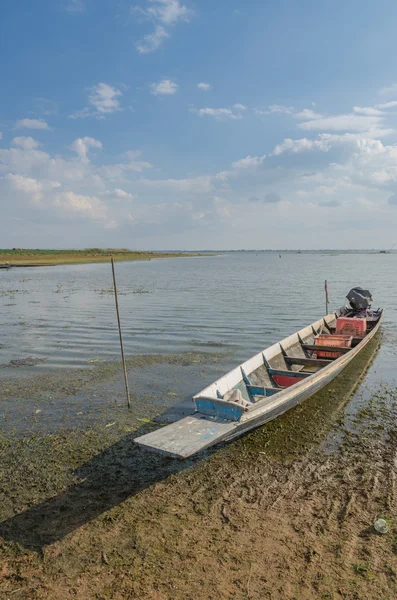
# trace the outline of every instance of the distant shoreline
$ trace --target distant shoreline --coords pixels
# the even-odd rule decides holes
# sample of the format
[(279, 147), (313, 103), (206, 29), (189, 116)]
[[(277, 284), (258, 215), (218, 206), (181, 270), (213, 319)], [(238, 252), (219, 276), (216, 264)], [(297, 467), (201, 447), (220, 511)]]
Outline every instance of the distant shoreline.
[(86, 250), (16, 249), (0, 249), (0, 268), (5, 268), (8, 263), (11, 267), (34, 266), (50, 266), (66, 264), (83, 264), (108, 262), (112, 256), (118, 261), (131, 261), (172, 258), (199, 257), (213, 255), (242, 253), (247, 254), (312, 254), (329, 255), (362, 254), (366, 255), (371, 254), (377, 255), (382, 254), (396, 254), (397, 251), (389, 250), (341, 250), (337, 249), (311, 250), (288, 250), (284, 249), (274, 250), (269, 249), (261, 250), (201, 250), (185, 251), (181, 250), (161, 251), (133, 251), (125, 249), (105, 249), (91, 248)]
[(366, 249), (320, 249), (316, 250), (312, 249), (304, 249), (300, 250), (288, 249), (253, 249), (247, 250), (248, 249), (229, 250), (215, 250), (204, 249), (196, 251), (194, 249), (190, 252), (199, 252), (203, 254), (213, 253), (211, 254), (238, 253), (257, 254), (261, 253), (276, 254), (285, 254), (397, 254), (397, 250)]
[(6, 265), (8, 262), (11, 267), (16, 266), (50, 266), (66, 264), (76, 264), (99, 263), (108, 262), (112, 256), (118, 261), (128, 261), (147, 260), (163, 258), (174, 258), (200, 256), (200, 253), (168, 252), (152, 252), (120, 250), (109, 249), (105, 250), (93, 248), (84, 250), (51, 250), (29, 249), (18, 249), (12, 250), (0, 249), (0, 266)]

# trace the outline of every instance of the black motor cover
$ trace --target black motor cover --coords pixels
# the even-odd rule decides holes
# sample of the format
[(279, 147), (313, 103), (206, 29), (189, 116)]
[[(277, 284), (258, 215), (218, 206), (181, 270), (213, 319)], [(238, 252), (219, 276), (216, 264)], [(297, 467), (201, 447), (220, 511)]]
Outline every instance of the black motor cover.
[(370, 307), (373, 299), (371, 294), (369, 290), (366, 290), (360, 287), (355, 287), (347, 294), (347, 298), (351, 306), (355, 310), (359, 310), (366, 309)]

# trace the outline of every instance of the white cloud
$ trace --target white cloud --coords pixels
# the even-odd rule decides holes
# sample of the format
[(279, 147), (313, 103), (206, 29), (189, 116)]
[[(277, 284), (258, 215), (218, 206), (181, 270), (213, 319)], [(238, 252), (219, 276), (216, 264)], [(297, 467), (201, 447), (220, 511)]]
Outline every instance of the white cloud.
[(88, 137), (78, 138), (72, 143), (71, 148), (79, 157), (83, 163), (89, 163), (88, 153), (91, 148), (95, 148), (102, 149), (102, 143), (94, 138)]
[(102, 114), (106, 114), (121, 110), (119, 101), (117, 98), (122, 95), (121, 91), (105, 83), (101, 82), (92, 88), (89, 98), (90, 104), (95, 107), (98, 112)]
[[(255, 109), (254, 113), (258, 116), (266, 116), (274, 114), (293, 116), (296, 118), (305, 120), (308, 119), (315, 119), (320, 118), (323, 116), (310, 109), (305, 109), (298, 111), (295, 107), (291, 106), (277, 105), (271, 105), (265, 108)], [(315, 107), (315, 102), (311, 104)]]
[(117, 181), (118, 183), (123, 180), (127, 180), (131, 173), (138, 173), (142, 172), (146, 169), (152, 168), (152, 164), (146, 161), (138, 160), (141, 153), (138, 151), (129, 151), (124, 154), (125, 162), (101, 166), (99, 169), (100, 174), (106, 179), (114, 182)]
[(216, 214), (221, 217), (224, 218), (229, 218), (230, 216), (230, 208), (228, 203), (222, 198), (218, 196), (214, 196), (213, 201), (214, 206)]
[(287, 107), (288, 106), (278, 105), (271, 105), (264, 109), (255, 109), (256, 114), (259, 116), (273, 114), (282, 114), (293, 115), (295, 112), (295, 108), (291, 106)]
[(139, 182), (148, 187), (156, 188), (178, 192), (189, 193), (204, 193), (212, 191), (214, 187), (213, 185), (211, 176), (201, 176), (189, 179), (178, 179), (156, 180), (143, 179)]
[[(288, 139), (274, 149), (272, 156), (279, 156), (286, 152), (293, 154), (305, 152), (327, 152), (332, 149), (339, 149), (340, 162), (335, 162), (335, 154), (332, 161), (323, 169), (307, 175), (301, 175), (298, 185), (300, 188), (303, 181), (308, 186), (315, 184), (315, 189), (300, 189), (300, 197), (311, 195), (318, 196), (333, 195), (343, 197), (347, 192), (374, 193), (379, 196), (379, 189), (390, 187), (394, 190), (397, 183), (397, 145), (385, 145), (379, 140), (369, 137), (366, 133), (337, 135), (324, 133), (319, 135), (316, 140), (301, 139), (297, 140)], [(324, 173), (330, 174), (326, 177)]]
[(247, 110), (247, 107), (244, 105), (237, 103), (235, 104), (234, 104), (233, 108), (237, 110), (238, 111), (243, 111)]
[(382, 111), (378, 110), (378, 108), (366, 107), (362, 107), (355, 106), (353, 109), (354, 113), (369, 116), (379, 116), (383, 115)]
[(42, 206), (45, 193), (61, 187), (61, 185), (58, 181), (44, 180), (40, 181), (34, 178), (25, 176), (20, 174), (7, 173), (6, 178), (14, 191), (21, 192), (27, 196), (31, 205), (36, 206)]
[(178, 84), (169, 79), (164, 79), (156, 84), (151, 84), (151, 93), (154, 95), (172, 95), (176, 93), (178, 89)]
[[(119, 218), (126, 219), (125, 204), (135, 199), (134, 190), (119, 184), (124, 180), (128, 186), (139, 186), (137, 174), (152, 167), (150, 163), (141, 159), (140, 151), (130, 151), (125, 154), (119, 164), (97, 166), (88, 160), (90, 151), (102, 148), (101, 141), (91, 137), (77, 138), (70, 147), (75, 152), (78, 159), (73, 158), (67, 159), (57, 155), (52, 156), (40, 149), (37, 141), (32, 138), (19, 136), (13, 139), (11, 148), (0, 148), (0, 171), (5, 175), (0, 180), (0, 186), (8, 185), (7, 194), (10, 199), (16, 198), (39, 210), (47, 211), (55, 217), (63, 218), (73, 216), (100, 222), (107, 228), (115, 227)], [(149, 213), (152, 209), (143, 205), (142, 210)], [(112, 217), (107, 204), (112, 205)], [(122, 199), (125, 202), (115, 202)]]
[(309, 130), (332, 131), (353, 131), (364, 132), (381, 125), (383, 120), (380, 116), (369, 116), (354, 114), (352, 114), (338, 115), (313, 119), (308, 121), (303, 122), (297, 125), (300, 129)]
[(311, 140), (304, 138), (294, 140), (289, 138), (285, 139), (281, 144), (277, 144), (270, 156), (277, 156), (287, 152), (294, 154), (310, 151), (315, 151), (328, 152), (331, 147), (342, 146), (358, 147), (362, 149), (365, 148), (367, 152), (372, 153), (379, 151), (375, 149), (383, 148), (383, 144), (380, 141), (371, 139), (366, 133), (353, 133), (355, 134), (346, 133), (341, 135), (337, 134), (321, 133), (316, 140)]
[(277, 114), (293, 116), (303, 121), (297, 125), (301, 129), (307, 130), (330, 131), (368, 131), (380, 127), (383, 121), (383, 114), (379, 109), (382, 105), (373, 108), (369, 107), (353, 107), (353, 113), (339, 115), (327, 116), (317, 113), (311, 109), (304, 109), (300, 112), (291, 106), (276, 105), (272, 105), (264, 109), (256, 109), (255, 112), (258, 116), (273, 114)]
[(335, 134), (323, 133), (318, 135), (317, 139), (311, 140), (304, 138), (294, 140), (287, 138), (281, 144), (277, 145), (271, 154), (273, 156), (277, 156), (286, 152), (294, 154), (309, 151), (315, 151), (328, 152), (333, 147), (349, 147), (352, 149), (357, 148), (363, 154), (373, 155), (384, 153), (384, 147), (381, 141), (372, 138), (366, 133), (353, 133)]
[(166, 25), (173, 25), (179, 21), (188, 21), (193, 12), (177, 0), (149, 0), (150, 5), (146, 12), (149, 16), (161, 22)]
[(22, 137), (17, 137), (13, 138), (12, 143), (15, 146), (21, 147), (25, 150), (31, 150), (36, 149), (40, 146), (39, 142), (35, 140), (31, 137), (26, 137), (20, 136)]
[(397, 83), (396, 83), (384, 88), (383, 88), (379, 91), (380, 95), (386, 96), (395, 95), (397, 94)]
[(76, 215), (96, 221), (104, 222), (106, 227), (116, 227), (116, 222), (109, 218), (108, 209), (105, 203), (96, 196), (87, 196), (70, 191), (59, 192), (54, 195), (53, 192), (61, 187), (61, 183), (49, 180), (38, 180), (34, 178), (18, 174), (8, 173), (5, 177), (15, 191), (21, 192), (27, 196), (30, 204), (41, 209), (54, 209), (62, 214), (72, 215)]
[(310, 140), (306, 138), (294, 140), (287, 138), (280, 144), (276, 145), (272, 153), (272, 156), (278, 156), (284, 153), (289, 152), (293, 154), (314, 150), (318, 150), (327, 152), (330, 146), (328, 139)]
[(206, 92), (211, 90), (212, 89), (212, 85), (208, 83), (202, 82), (197, 84), (197, 88), (201, 90)]
[(27, 150), (17, 146), (12, 148), (0, 149), (0, 171), (5, 171), (9, 170), (14, 172), (28, 174), (34, 169), (39, 169), (46, 165), (49, 165), (51, 160), (49, 155), (41, 150), (36, 148)]
[(144, 36), (142, 40), (138, 41), (136, 45), (138, 52), (143, 53), (148, 53), (157, 50), (169, 36), (169, 28), (173, 27), (179, 22), (184, 21), (188, 21), (193, 14), (192, 10), (178, 0), (147, 0), (145, 7), (139, 6), (135, 6), (133, 10), (140, 16), (150, 19), (154, 24), (155, 28), (153, 32)]
[[(81, 119), (95, 116), (95, 113), (89, 108), (87, 107), (85, 108), (77, 111), (69, 115), (68, 116), (69, 119)], [(103, 117), (99, 117), (99, 115), (98, 114), (98, 118), (105, 118)]]
[(303, 120), (308, 119), (317, 119), (322, 118), (322, 115), (321, 115), (310, 109), (305, 109), (293, 115), (297, 118)]
[(264, 155), (260, 157), (254, 157), (248, 156), (232, 163), (232, 167), (235, 169), (240, 169), (255, 168), (259, 166), (263, 163), (266, 158), (266, 155)]
[(197, 113), (200, 117), (207, 116), (213, 117), (218, 120), (227, 119), (241, 119), (241, 114), (232, 112), (233, 110), (225, 108), (202, 108), (198, 109)]
[(124, 189), (117, 188), (113, 191), (112, 195), (117, 198), (122, 199), (133, 199), (134, 197), (134, 195), (123, 190)]
[(11, 183), (12, 187), (17, 191), (23, 192), (29, 196), (33, 204), (39, 205), (43, 197), (43, 187), (41, 183), (35, 179), (18, 174), (8, 173), (6, 176), (7, 180)]
[(32, 119), (26, 118), (17, 121), (15, 127), (18, 128), (23, 128), (41, 130), (48, 130), (50, 129), (47, 122), (43, 119)]
[(157, 25), (153, 32), (144, 36), (143, 39), (136, 43), (136, 47), (139, 53), (143, 54), (150, 53), (156, 51), (169, 36), (169, 33), (161, 25)]
[(88, 98), (91, 107), (86, 107), (69, 115), (69, 118), (74, 119), (93, 117), (100, 119), (106, 118), (105, 116), (122, 110), (119, 99), (118, 98), (123, 95), (120, 90), (102, 82), (101, 82), (90, 88)]
[(116, 227), (117, 223), (113, 220), (109, 218), (108, 211), (106, 204), (96, 196), (90, 196), (78, 194), (71, 191), (67, 191), (56, 194), (54, 201), (54, 206), (58, 209), (67, 214), (73, 215), (75, 214), (96, 221), (104, 221), (106, 226), (110, 228)]
[(396, 180), (396, 172), (389, 169), (390, 170), (383, 169), (379, 169), (379, 170), (372, 173), (371, 177), (371, 181), (375, 183), (375, 184), (382, 185), (387, 184)]
[(390, 101), (385, 103), (376, 105), (378, 107), (376, 108), (384, 109), (393, 108), (397, 107), (397, 102), (395, 99), (394, 101)]
[(350, 191), (357, 192), (362, 192), (368, 190), (365, 186), (358, 184), (353, 184), (350, 176), (345, 176), (341, 175), (337, 178), (333, 177), (326, 177), (321, 174), (316, 173), (315, 175), (305, 176), (304, 174), (300, 179), (300, 183), (311, 184), (321, 183), (321, 185), (315, 185), (313, 189), (299, 190), (295, 194), (300, 197), (315, 197), (322, 198), (325, 196), (335, 196), (341, 192), (345, 193)]
[(145, 169), (149, 169), (153, 167), (149, 162), (145, 161), (137, 160), (141, 155), (141, 151), (129, 151), (124, 154), (126, 161), (125, 168), (129, 170), (137, 172), (141, 172)]
[[(377, 124), (363, 131), (351, 130), (308, 131), (294, 139), (286, 139), (268, 150), (268, 139), (252, 153), (245, 152), (240, 159), (225, 167), (187, 175), (178, 169), (172, 177), (155, 174), (159, 179), (150, 179), (146, 174), (152, 165), (136, 151), (127, 152), (114, 164), (104, 163), (97, 165), (100, 155), (92, 163), (87, 159), (101, 148), (101, 143), (93, 137), (81, 137), (73, 142), (74, 157), (47, 154), (34, 138), (18, 136), (14, 139), (10, 148), (0, 148), (0, 186), (6, 186), (3, 196), (17, 207), (22, 201), (30, 205), (29, 211), (47, 211), (52, 217), (85, 219), (99, 223), (104, 227), (115, 227), (117, 222), (135, 226), (137, 239), (144, 238), (154, 243), (160, 231), (158, 243), (168, 247), (183, 240), (184, 245), (198, 244), (203, 248), (213, 237), (213, 231), (220, 230), (219, 247), (233, 239), (234, 247), (243, 247), (261, 240), (260, 224), (270, 207), (274, 226), (269, 232), (268, 245), (277, 244), (280, 235), (287, 239), (297, 218), (303, 215), (305, 234), (320, 229), (323, 218), (319, 213), (326, 210), (332, 219), (329, 226), (333, 233), (346, 231), (346, 221), (354, 230), (362, 221), (367, 228), (374, 220), (378, 228), (392, 220), (391, 213), (393, 206), (387, 202), (397, 188), (397, 144), (383, 142), (373, 135), (385, 132), (387, 113), (379, 115), (359, 106), (352, 109), (349, 118), (374, 119)], [(202, 117), (230, 119), (245, 113), (234, 106), (227, 106), (219, 115), (216, 109), (202, 109)], [(293, 113), (299, 124), (343, 116), (337, 115), (329, 117), (305, 109)], [(320, 244), (328, 237), (323, 233), (316, 238)], [(338, 205), (344, 208), (339, 211), (333, 208)]]

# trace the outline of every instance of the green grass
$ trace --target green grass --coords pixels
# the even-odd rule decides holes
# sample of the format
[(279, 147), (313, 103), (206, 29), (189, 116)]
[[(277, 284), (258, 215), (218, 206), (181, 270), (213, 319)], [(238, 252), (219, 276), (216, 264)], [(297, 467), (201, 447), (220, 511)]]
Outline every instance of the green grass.
[(151, 252), (138, 251), (123, 249), (111, 249), (90, 248), (82, 250), (63, 250), (21, 249), (0, 249), (0, 263), (8, 262), (11, 264), (41, 264), (45, 265), (66, 264), (97, 262), (104, 262), (109, 261), (112, 256), (119, 261), (146, 260), (154, 258), (165, 258), (176, 257), (195, 256), (195, 254), (173, 253)]
[(366, 579), (370, 581), (375, 581), (375, 578), (373, 572), (372, 572), (369, 564), (367, 563), (358, 563), (353, 565), (354, 571)]

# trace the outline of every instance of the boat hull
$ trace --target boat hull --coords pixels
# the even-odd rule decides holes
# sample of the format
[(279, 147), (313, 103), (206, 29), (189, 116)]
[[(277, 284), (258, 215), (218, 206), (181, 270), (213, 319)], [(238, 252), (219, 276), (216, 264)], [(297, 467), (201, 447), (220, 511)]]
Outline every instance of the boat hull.
[[(261, 401), (251, 406), (249, 410), (245, 410), (240, 406), (240, 420), (230, 420), (230, 416), (222, 418), (225, 401), (206, 397), (208, 388), (195, 398), (200, 400), (202, 407), (203, 399), (207, 400), (211, 407), (207, 414), (197, 413), (158, 430), (135, 439), (137, 444), (149, 450), (175, 458), (184, 459), (189, 457), (220, 442), (234, 439), (273, 420), (292, 408), (300, 404), (327, 385), (342, 372), (345, 367), (356, 357), (378, 332), (382, 319), (381, 313), (376, 325), (354, 348), (298, 383), (279, 392), (265, 401)], [(299, 334), (307, 333), (308, 327), (295, 334), (300, 339)], [(293, 339), (293, 335), (282, 341), (281, 344)], [(319, 321), (309, 327), (318, 325)], [(238, 412), (236, 404), (234, 413)], [(217, 405), (219, 409), (218, 415), (216, 409)], [(219, 380), (220, 386), (223, 380)], [(258, 355), (251, 360), (256, 359)]]

